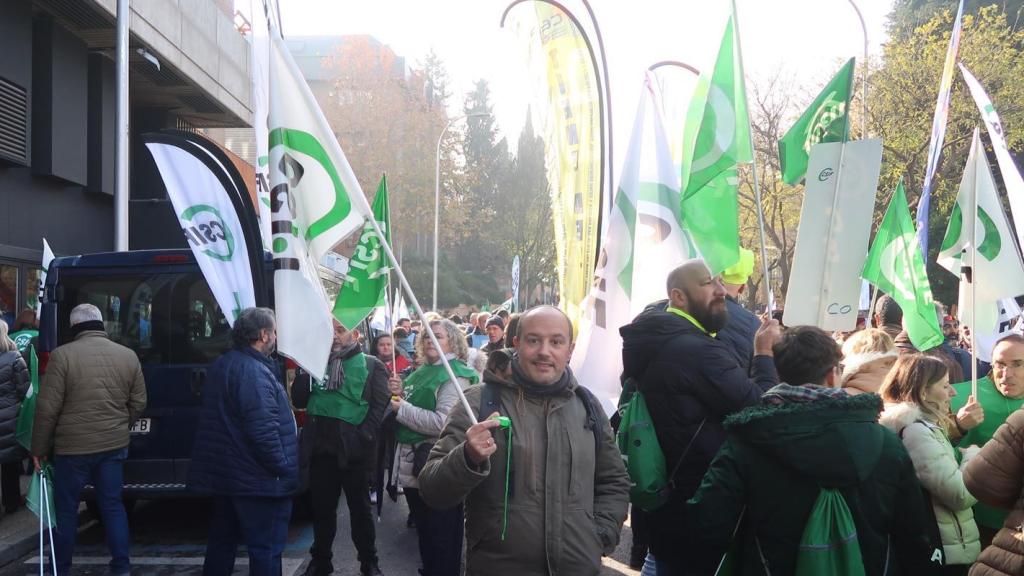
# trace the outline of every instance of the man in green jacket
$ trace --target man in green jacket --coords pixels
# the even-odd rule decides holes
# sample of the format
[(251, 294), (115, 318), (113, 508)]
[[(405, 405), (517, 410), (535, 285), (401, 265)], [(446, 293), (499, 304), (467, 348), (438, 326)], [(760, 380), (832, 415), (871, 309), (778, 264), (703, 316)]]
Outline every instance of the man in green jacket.
[(781, 383), (764, 394), (761, 405), (750, 407), (726, 419), (727, 440), (711, 464), (698, 491), (689, 502), (686, 519), (691, 535), (688, 567), (676, 574), (713, 574), (735, 533), (737, 574), (793, 574), (799, 545), (807, 520), (822, 488), (835, 488), (842, 494), (853, 516), (866, 575), (899, 574), (926, 575), (942, 567), (931, 562), (936, 544), (927, 538), (925, 504), (913, 464), (898, 436), (876, 422), (883, 403), (876, 394), (849, 396), (839, 388), (839, 347), (829, 335), (816, 327), (805, 326), (788, 329), (772, 351)]
[(54, 501), (57, 524), (54, 536), (55, 554), (58, 575), (67, 574), (70, 568), (77, 529), (77, 513), (81, 491), (85, 484), (92, 484), (101, 514), (112, 558), (108, 568), (113, 575), (130, 573), (129, 548), (130, 542), (127, 517), (121, 498), (124, 462), (128, 451), (130, 425), (140, 416), (146, 405), (147, 396), (141, 365), (135, 352), (110, 340), (106, 334), (100, 310), (92, 304), (79, 304), (70, 313), (72, 341), (53, 350), (39, 391), (32, 436), (32, 454), (37, 467), (54, 452)]
[[(465, 500), (467, 553), (466, 576), (516, 576), (524, 574), (598, 575), (602, 557), (615, 549), (628, 507), (629, 480), (607, 420), (595, 399), (577, 383), (567, 364), (573, 348), (571, 322), (558, 308), (540, 305), (521, 315), (510, 379), (485, 371), (484, 384), (466, 390), (467, 399), (480, 423), (473, 426), (462, 404), (456, 405), (418, 480), (422, 498), (431, 506), (445, 510)], [(484, 391), (499, 409), (480, 413)], [(498, 413), (511, 419), (511, 433), (492, 417)]]

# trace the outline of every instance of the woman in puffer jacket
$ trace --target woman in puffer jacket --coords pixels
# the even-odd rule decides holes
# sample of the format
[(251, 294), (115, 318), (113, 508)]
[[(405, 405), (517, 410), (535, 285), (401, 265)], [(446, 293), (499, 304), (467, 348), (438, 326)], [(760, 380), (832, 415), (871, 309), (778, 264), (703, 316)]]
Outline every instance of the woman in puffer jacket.
[[(979, 532), (971, 508), (977, 501), (965, 485), (961, 466), (945, 432), (946, 421), (949, 417), (949, 399), (956, 394), (949, 382), (947, 365), (939, 359), (921, 354), (908, 354), (899, 358), (883, 383), (879, 392), (886, 404), (879, 422), (900, 436), (911, 458), (922, 486), (930, 496), (943, 546), (943, 574), (966, 575), (971, 565), (978, 557), (980, 550)], [(974, 446), (963, 451), (963, 466), (980, 450)]]
[(891, 337), (880, 329), (870, 328), (854, 333), (842, 346), (843, 355), (842, 368), (842, 387), (848, 394), (877, 393), (884, 379), (891, 369), (898, 355)]
[(29, 371), (15, 343), (9, 338), (7, 324), (0, 319), (0, 492), (5, 513), (10, 513), (21, 507), (20, 480), (22, 461), (28, 454), (16, 440), (16, 429), (19, 410), (30, 385)]

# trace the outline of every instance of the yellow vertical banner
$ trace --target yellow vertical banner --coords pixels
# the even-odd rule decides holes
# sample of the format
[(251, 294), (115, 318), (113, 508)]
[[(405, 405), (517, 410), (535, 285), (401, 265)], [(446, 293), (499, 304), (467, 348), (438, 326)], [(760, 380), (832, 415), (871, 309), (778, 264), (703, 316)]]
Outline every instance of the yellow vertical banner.
[(568, 16), (553, 5), (537, 2), (535, 6), (536, 26), (523, 26), (527, 20), (516, 22), (514, 28), (522, 40), (526, 41), (527, 60), (535, 85), (532, 107), (535, 121), (544, 136), (547, 175), (551, 191), (555, 235), (560, 305), (575, 323), (580, 317), (582, 304), (588, 293), (593, 276), (599, 237), (602, 185), (601, 123), (598, 77), (584, 38)]

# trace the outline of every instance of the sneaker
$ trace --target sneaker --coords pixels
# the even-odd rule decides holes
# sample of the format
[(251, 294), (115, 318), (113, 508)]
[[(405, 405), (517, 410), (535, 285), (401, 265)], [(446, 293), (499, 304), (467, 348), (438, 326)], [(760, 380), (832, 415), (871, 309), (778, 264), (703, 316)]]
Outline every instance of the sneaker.
[(319, 561), (311, 559), (304, 572), (304, 576), (327, 576), (333, 573), (334, 569), (332, 563), (329, 561)]
[(372, 504), (376, 504), (378, 496), (376, 491), (371, 491), (369, 495), (370, 503)]
[(382, 571), (380, 570), (377, 562), (364, 562), (360, 564), (360, 576), (382, 576)]

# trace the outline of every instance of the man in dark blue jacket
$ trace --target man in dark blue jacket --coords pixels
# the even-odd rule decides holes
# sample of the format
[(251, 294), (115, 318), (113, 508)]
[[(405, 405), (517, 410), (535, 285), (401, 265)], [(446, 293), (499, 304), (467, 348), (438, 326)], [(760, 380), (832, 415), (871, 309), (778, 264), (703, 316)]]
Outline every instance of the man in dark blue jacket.
[(753, 271), (755, 262), (753, 251), (740, 247), (740, 260), (722, 273), (722, 282), (726, 292), (726, 305), (728, 312), (728, 318), (725, 326), (718, 334), (718, 338), (732, 348), (744, 373), (749, 375), (753, 354), (754, 337), (761, 323), (756, 316), (741, 305), (738, 300), (746, 287), (749, 278)]
[(276, 348), (276, 326), (273, 311), (266, 308), (249, 308), (242, 311), (232, 327), (234, 348), (212, 364), (203, 394), (203, 402), (189, 473), (189, 489), (214, 496), (214, 513), (210, 528), (204, 565), (204, 576), (227, 576), (233, 572), (237, 545), (243, 541), (248, 549), (250, 574), (279, 575), (291, 509), (291, 496), (298, 487), (298, 456), (295, 420), (284, 388), (276, 376), (276, 365), (269, 357)]
[(651, 551), (658, 561), (659, 574), (668, 575), (682, 572), (686, 560), (681, 553), (688, 536), (683, 527), (686, 501), (693, 495), (712, 459), (725, 439), (723, 420), (729, 415), (749, 406), (758, 404), (763, 393), (778, 383), (772, 355), (772, 346), (780, 336), (778, 321), (770, 320), (762, 323), (753, 342), (752, 379), (743, 371), (732, 349), (715, 335), (727, 323), (726, 292), (719, 278), (712, 276), (703, 260), (686, 261), (669, 274), (667, 284), (669, 300), (652, 304), (629, 325), (622, 327), (624, 376), (634, 378), (645, 398), (665, 459), (672, 489), (668, 502), (650, 514)]

